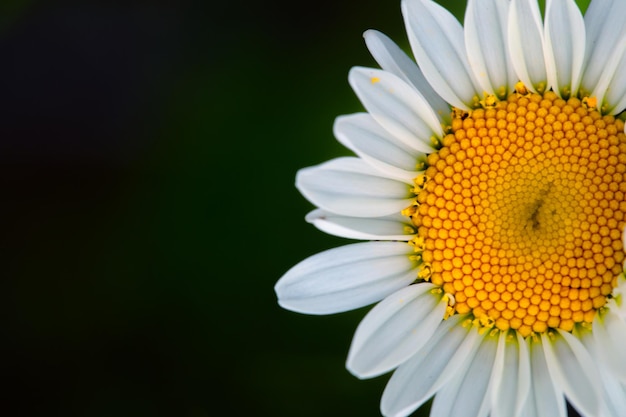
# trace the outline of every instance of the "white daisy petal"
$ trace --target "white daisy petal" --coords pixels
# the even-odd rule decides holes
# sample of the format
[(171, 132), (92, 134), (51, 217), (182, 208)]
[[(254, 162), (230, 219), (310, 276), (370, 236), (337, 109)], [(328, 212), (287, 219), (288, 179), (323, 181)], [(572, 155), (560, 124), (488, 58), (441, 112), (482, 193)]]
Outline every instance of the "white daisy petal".
[(543, 347), (540, 339), (534, 341), (528, 338), (527, 342), (531, 365), (531, 378), (532, 382), (522, 415), (525, 417), (541, 417), (545, 416), (562, 417), (567, 417), (567, 413), (565, 404), (565, 400), (561, 391), (557, 389), (549, 372), (547, 365)]
[(381, 410), (383, 415), (396, 417), (407, 416), (424, 403), (459, 371), (473, 354), (478, 347), (481, 339), (476, 328), (472, 326), (463, 326), (462, 323), (467, 320), (466, 316), (455, 315), (442, 323), (427, 344), (394, 372), (385, 389), (381, 402)]
[(602, 316), (596, 315), (593, 324), (593, 336), (600, 351), (599, 357), (615, 376), (626, 384), (626, 362), (624, 359), (624, 348), (626, 345), (626, 322), (616, 313), (617, 307), (614, 300), (610, 300), (606, 307), (608, 307), (606, 311)]
[(577, 95), (582, 73), (582, 66), (584, 61), (585, 41), (585, 27), (583, 18), (578, 7), (573, 0), (547, 0), (545, 30), (545, 56), (548, 79), (549, 84), (558, 95), (566, 97)]
[[(606, 106), (606, 113), (611, 114), (617, 114), (626, 109), (626, 52), (622, 51), (621, 59), (618, 64), (613, 77), (608, 85), (606, 94), (604, 98), (603, 105)], [(622, 39), (620, 48), (624, 48), (624, 43), (626, 39)]]
[(547, 87), (548, 80), (545, 60), (543, 53), (543, 27), (540, 10), (537, 1), (519, 0), (511, 0), (508, 23), (508, 43), (513, 66), (518, 77), (529, 90), (543, 92)]
[(413, 285), (396, 292), (388, 297), (373, 308), (360, 323), (353, 338), (346, 365), (348, 370), (360, 378), (369, 378), (385, 373), (396, 367), (410, 357), (430, 339), (442, 320), (447, 306), (447, 300), (430, 292), (437, 287), (430, 283), (422, 283)]
[(431, 106), (442, 122), (449, 123), (451, 109), (448, 103), (437, 94), (425, 78), (421, 71), (414, 61), (409, 58), (405, 52), (386, 35), (376, 30), (369, 30), (364, 33), (364, 38), (368, 48), (373, 57), (383, 70), (387, 71), (399, 77), (409, 84), (414, 86), (421, 94)]
[(482, 98), (482, 89), (473, 78), (464, 45), (463, 34), (463, 28), (453, 15), (437, 4), (429, 0), (402, 0), (402, 7), (403, 15), (413, 52), (418, 64), (428, 81), (439, 95), (449, 103), (460, 109), (469, 110), (477, 105), (477, 100)]
[(348, 245), (328, 250), (312, 256), (293, 267), (278, 281), (275, 287), (279, 303), (282, 307), (293, 311), (310, 314), (330, 314), (359, 308), (378, 301), (413, 282), (417, 276), (416, 264), (408, 258), (414, 250), (405, 242), (366, 242)]
[(443, 134), (441, 124), (434, 111), (421, 95), (397, 76), (382, 70), (360, 67), (353, 67), (350, 72), (348, 78), (350, 84), (364, 106), (372, 116), (382, 127), (399, 140), (416, 151), (426, 153), (434, 152), (433, 144), (435, 138), (441, 138)]
[(603, 114), (616, 114), (622, 111), (626, 106), (626, 99), (624, 96), (626, 93), (626, 76), (622, 76), (622, 72), (626, 70), (626, 33), (616, 45), (612, 53), (603, 63), (603, 70), (594, 88), (591, 92), (590, 96), (596, 98), (599, 104), (599, 107)]
[(545, 333), (542, 334), (542, 340), (546, 361), (550, 374), (554, 380), (563, 390), (571, 404), (584, 415), (596, 416), (600, 409), (600, 396), (597, 390), (601, 383), (600, 379), (592, 359), (588, 352), (579, 340), (570, 333), (560, 330), (551, 337)]
[(527, 399), (521, 411), (520, 417), (541, 417), (536, 410), (534, 394), (532, 387), (528, 393)]
[(338, 215), (321, 209), (316, 209), (306, 215), (306, 221), (311, 223), (319, 229), (329, 234), (350, 239), (375, 240), (387, 240), (410, 241), (414, 236), (415, 230), (409, 219), (399, 214), (376, 218), (358, 218)]
[(498, 337), (488, 333), (484, 337), (475, 355), (471, 360), (466, 372), (459, 371), (436, 395), (431, 408), (431, 415), (439, 417), (447, 417), (468, 416), (485, 417), (489, 414), (491, 401), (490, 382), (492, 378), (498, 344)]
[(410, 182), (419, 174), (416, 165), (420, 160), (423, 165), (425, 161), (425, 155), (412, 149), (398, 140), (383, 128), (368, 113), (360, 113), (345, 116), (341, 116), (336, 119), (334, 126), (334, 133), (339, 142), (354, 152), (360, 157), (374, 167), (390, 176)]
[(623, 36), (626, 26), (624, 16), (626, 16), (626, 3), (622, 0), (610, 0), (602, 2), (595, 1), (591, 2), (584, 16), (586, 31), (585, 68), (581, 84), (581, 89), (588, 94), (593, 92), (593, 96), (597, 97), (600, 104), (605, 94), (608, 83), (615, 73), (616, 68), (624, 52), (623, 44), (624, 44)]
[(465, 40), (470, 66), (477, 81), (481, 86), (483, 90), (504, 100), (513, 89), (517, 80), (509, 56), (507, 41), (507, 20), (509, 4), (507, 0), (469, 0), (466, 12), (464, 25), (465, 31)]
[(296, 179), (296, 187), (312, 203), (321, 208), (338, 214), (355, 217), (378, 217), (398, 213), (411, 204), (410, 185), (386, 177), (359, 158), (342, 157), (332, 160), (317, 166), (301, 169), (298, 173)]
[(604, 395), (604, 400), (602, 404), (603, 410), (602, 416), (611, 417), (623, 417), (626, 406), (626, 387), (605, 368), (600, 368), (603, 385)]
[(491, 417), (513, 417), (520, 416), (527, 399), (531, 384), (530, 369), (530, 363), (527, 346), (522, 336), (518, 333), (514, 336), (510, 336), (507, 332), (502, 332), (500, 336), (499, 349), (503, 351), (504, 359), (504, 371), (501, 380), (496, 382), (494, 386), (494, 390)]
[[(622, 417), (624, 409), (626, 411), (626, 388), (614, 375), (609, 367), (599, 366), (598, 370), (600, 374), (602, 382), (603, 398), (602, 404), (604, 407), (602, 416), (611, 417)], [(592, 357), (598, 361), (602, 361), (602, 353), (594, 331), (588, 331), (578, 332), (577, 336), (581, 341)]]

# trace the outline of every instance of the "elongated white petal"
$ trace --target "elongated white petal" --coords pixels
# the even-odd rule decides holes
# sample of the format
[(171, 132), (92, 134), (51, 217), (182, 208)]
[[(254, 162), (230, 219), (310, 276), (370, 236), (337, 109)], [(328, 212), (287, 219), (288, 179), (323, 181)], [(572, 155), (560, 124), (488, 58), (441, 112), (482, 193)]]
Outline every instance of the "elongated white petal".
[(531, 388), (528, 393), (527, 400), (522, 409), (520, 416), (523, 417), (541, 417), (536, 410), (536, 402), (533, 389)]
[(599, 352), (600, 359), (615, 376), (626, 384), (626, 362), (624, 359), (624, 349), (626, 346), (626, 322), (616, 313), (617, 307), (613, 299), (607, 305), (608, 308), (603, 316), (596, 315), (593, 324), (593, 333)]
[(485, 92), (497, 96), (504, 100), (513, 89), (517, 80), (512, 67), (507, 40), (508, 12), (509, 4), (508, 0), (469, 0), (465, 16), (465, 40), (470, 66), (477, 81)]
[(317, 166), (301, 169), (298, 173), (296, 179), (296, 186), (307, 199), (320, 208), (339, 214), (356, 217), (378, 217), (398, 213), (411, 204), (410, 184), (388, 178), (359, 158), (342, 157), (332, 160)]
[[(602, 416), (611, 417), (621, 417), (626, 409), (626, 388), (614, 375), (609, 367), (599, 366), (598, 369), (602, 382), (603, 399), (602, 404), (604, 407)], [(595, 329), (593, 332), (584, 330), (580, 331), (576, 335), (581, 341), (592, 357), (598, 362), (602, 362), (602, 354), (596, 337), (594, 337)]]
[(459, 416), (486, 417), (490, 411), (491, 397), (490, 382), (493, 378), (493, 374), (498, 343), (498, 337), (488, 333), (484, 337), (475, 355), (470, 361), (466, 372), (458, 372), (436, 395), (431, 408), (431, 415), (442, 417), (455, 417)]
[(413, 282), (417, 276), (416, 264), (408, 258), (414, 250), (405, 242), (366, 242), (348, 245), (328, 250), (309, 257), (293, 267), (277, 282), (275, 288), (279, 304), (286, 309), (309, 314), (330, 314), (359, 308), (378, 301)]
[(481, 339), (475, 327), (461, 325), (468, 317), (456, 315), (442, 322), (433, 336), (424, 347), (394, 372), (386, 387), (381, 400), (381, 411), (383, 415), (396, 417), (407, 416), (423, 404), (466, 365), (480, 344)]
[(405, 361), (416, 352), (430, 339), (442, 320), (447, 306), (447, 301), (441, 297), (430, 292), (437, 287), (429, 283), (420, 283), (405, 288), (391, 295), (374, 307), (360, 323), (353, 338), (346, 365), (348, 370), (360, 378), (369, 378), (388, 372)]
[(545, 60), (543, 53), (543, 26), (537, 1), (519, 0), (512, 0), (509, 11), (508, 26), (508, 37), (510, 53), (513, 66), (518, 77), (531, 91), (542, 92), (546, 90), (548, 80)]
[(494, 393), (492, 399), (493, 406), (492, 407), (491, 417), (516, 417), (521, 415), (524, 406), (528, 398), (531, 383), (530, 372), (530, 361), (527, 346), (522, 337), (518, 332), (514, 337), (503, 331), (500, 337), (498, 349), (503, 351), (504, 361), (504, 369), (501, 380), (496, 382), (494, 386)]
[(529, 391), (528, 400), (525, 404), (523, 409), (522, 416), (527, 417), (541, 417), (545, 416), (566, 417), (567, 413), (565, 404), (565, 400), (561, 391), (556, 386), (548, 370), (543, 347), (540, 339), (533, 341), (531, 337), (526, 342), (529, 347), (529, 353), (531, 365), (531, 377), (532, 383)]
[(626, 109), (626, 53), (622, 52), (622, 56), (616, 68), (615, 73), (608, 86), (603, 105), (606, 109), (606, 114), (617, 114)]
[(382, 127), (399, 140), (416, 151), (430, 153), (434, 151), (433, 145), (436, 139), (441, 139), (443, 134), (441, 124), (434, 111), (426, 100), (415, 90), (398, 77), (388, 72), (382, 70), (360, 67), (353, 67), (348, 76), (350, 84), (364, 106), (372, 116)]
[(428, 82), (415, 62), (396, 44), (391, 39), (381, 32), (374, 30), (369, 30), (364, 33), (364, 37), (368, 48), (373, 57), (383, 70), (387, 71), (399, 77), (416, 88), (431, 106), (440, 119), (445, 124), (449, 124), (451, 116), (451, 110), (449, 104), (439, 96)]
[(607, 0), (603, 2), (595, 1), (591, 2), (585, 14), (584, 19), (586, 31), (585, 66), (581, 86), (583, 93), (593, 93), (601, 103), (606, 91), (608, 83), (615, 73), (616, 68), (623, 54), (623, 35), (626, 28), (626, 3), (622, 0)]
[(604, 394), (604, 401), (602, 402), (603, 410), (602, 416), (613, 417), (622, 417), (626, 408), (626, 387), (605, 368), (600, 368)]
[[(612, 54), (606, 58), (598, 80), (590, 95), (598, 100), (602, 114), (615, 114), (621, 112), (626, 106), (626, 101), (623, 96), (615, 95), (615, 91), (626, 93), (626, 77), (622, 78), (624, 76), (618, 72), (626, 70), (626, 33), (622, 35), (619, 41), (615, 46)], [(620, 87), (620, 80), (624, 81)]]
[(584, 415), (594, 416), (599, 414), (601, 397), (598, 387), (602, 384), (592, 359), (588, 352), (578, 339), (568, 332), (559, 330), (552, 338), (546, 334), (542, 334), (542, 340), (546, 361), (550, 374), (558, 386), (562, 388), (570, 403)]
[(358, 218), (339, 215), (319, 209), (317, 209), (306, 215), (306, 221), (311, 223), (319, 229), (329, 234), (350, 239), (373, 240), (388, 240), (409, 241), (415, 236), (415, 230), (409, 219), (399, 214), (395, 215), (376, 218)]
[(464, 41), (463, 28), (453, 15), (437, 4), (429, 0), (402, 0), (402, 10), (406, 28), (413, 52), (419, 66), (427, 79), (437, 93), (449, 103), (460, 109), (469, 110), (477, 105), (477, 101), (482, 97), (482, 89), (473, 77), (467, 57)]
[(578, 7), (573, 0), (547, 0), (545, 30), (545, 58), (549, 84), (556, 93), (563, 97), (569, 97), (577, 94), (582, 73), (582, 66), (584, 61), (585, 41), (585, 27), (583, 18)]
[(407, 182), (411, 181), (419, 174), (417, 164), (420, 164), (422, 170), (426, 158), (424, 154), (413, 149), (398, 140), (383, 128), (367, 112), (345, 116), (341, 116), (336, 119), (334, 126), (334, 133), (339, 142), (356, 153), (360, 157), (374, 167), (392, 177), (401, 179)]

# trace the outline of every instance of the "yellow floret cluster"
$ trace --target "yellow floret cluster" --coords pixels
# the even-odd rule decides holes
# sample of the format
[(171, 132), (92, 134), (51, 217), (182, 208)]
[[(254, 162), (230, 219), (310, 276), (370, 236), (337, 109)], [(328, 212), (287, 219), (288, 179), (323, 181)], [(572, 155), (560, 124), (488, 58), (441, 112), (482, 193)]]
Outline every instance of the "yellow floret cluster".
[(551, 91), (544, 94), (514, 94), (490, 108), (473, 110), (470, 114), (456, 114), (442, 148), (428, 157), (428, 168), (417, 181), (419, 190), (411, 219), (419, 231), (414, 243), (421, 255), (426, 278), (452, 296), (455, 311), (460, 314), (471, 313), (483, 323), (490, 323), (502, 330), (515, 329), (525, 336), (555, 328), (571, 331), (576, 323), (591, 322), (597, 310), (604, 305), (616, 284), (624, 259), (622, 231), (626, 223), (626, 138), (623, 121), (603, 115), (574, 98), (563, 100)]

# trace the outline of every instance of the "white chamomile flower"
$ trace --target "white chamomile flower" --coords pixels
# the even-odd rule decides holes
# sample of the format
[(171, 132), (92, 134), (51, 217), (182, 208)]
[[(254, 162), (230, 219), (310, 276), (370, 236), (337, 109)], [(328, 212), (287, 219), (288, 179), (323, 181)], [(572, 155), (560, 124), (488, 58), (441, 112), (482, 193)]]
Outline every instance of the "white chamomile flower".
[(312, 256), (289, 270), (274, 287), (281, 307), (308, 314), (332, 314), (376, 303), (357, 328), (347, 360), (347, 369), (359, 378), (370, 378), (395, 370), (383, 394), (380, 409), (384, 416), (408, 416), (433, 396), (432, 417), (565, 417), (567, 400), (583, 417), (623, 417), (626, 404), (626, 278), (624, 274), (626, 235), (626, 136), (620, 114), (626, 107), (626, 0), (593, 0), (584, 16), (572, 0), (547, 0), (543, 14), (534, 0), (469, 0), (463, 27), (449, 12), (431, 0), (402, 0), (402, 11), (415, 62), (386, 36), (373, 30), (364, 33), (367, 46), (382, 69), (353, 67), (348, 80), (367, 112), (339, 117), (333, 129), (338, 140), (357, 155), (300, 170), (296, 183), (303, 195), (318, 207), (306, 219), (326, 233), (367, 242), (350, 244)]

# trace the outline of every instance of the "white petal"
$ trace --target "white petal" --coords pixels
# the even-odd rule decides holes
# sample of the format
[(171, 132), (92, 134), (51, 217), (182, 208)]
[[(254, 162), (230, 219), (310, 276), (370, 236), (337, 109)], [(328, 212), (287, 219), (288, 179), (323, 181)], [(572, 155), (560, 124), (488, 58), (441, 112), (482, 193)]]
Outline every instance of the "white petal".
[(477, 417), (486, 417), (490, 411), (491, 397), (490, 382), (493, 378), (493, 373), (498, 343), (498, 337), (488, 333), (484, 337), (475, 355), (469, 362), (469, 367), (466, 372), (459, 371), (436, 395), (431, 408), (431, 415), (439, 417), (456, 417), (460, 416)]
[(602, 2), (591, 2), (584, 17), (586, 32), (585, 67), (581, 84), (581, 89), (588, 94), (591, 93), (602, 103), (609, 82), (615, 73), (616, 68), (624, 52), (624, 41), (623, 36), (626, 26), (624, 17), (626, 13), (626, 2), (622, 0), (609, 0)]
[(624, 22), (622, 14), (626, 11), (624, 2), (621, 0), (605, 0), (601, 1), (591, 1), (585, 13), (584, 19), (586, 30), (586, 59), (593, 56), (604, 57), (610, 55), (610, 45), (601, 45), (605, 42), (614, 44), (619, 37), (621, 31), (624, 27)]
[(364, 106), (372, 116), (382, 127), (399, 140), (416, 151), (427, 153), (434, 152), (433, 139), (442, 138), (443, 132), (439, 119), (429, 104), (418, 92), (396, 76), (388, 72), (382, 70), (360, 67), (353, 67), (348, 76), (350, 84)]
[(385, 177), (383, 173), (376, 170), (362, 160), (357, 158), (344, 157), (332, 160), (317, 166), (301, 169), (296, 175), (296, 186), (307, 199), (320, 208), (339, 214), (356, 217), (378, 217), (398, 213), (411, 204), (410, 185)]
[(496, 382), (493, 397), (493, 409), (490, 417), (513, 417), (520, 416), (523, 408), (528, 398), (528, 394), (530, 389), (530, 363), (527, 346), (521, 335), (517, 332), (515, 337), (511, 336), (506, 332), (502, 332), (500, 336), (499, 347), (504, 353), (504, 370), (501, 380)]
[(569, 97), (577, 95), (581, 77), (585, 51), (585, 27), (583, 18), (578, 7), (573, 0), (547, 0), (545, 30), (545, 47), (544, 51), (549, 84), (559, 96)]
[[(626, 109), (626, 53), (622, 52), (622, 57), (616, 68), (614, 76), (610, 82), (605, 96), (603, 104), (607, 109), (606, 114), (617, 114)], [(622, 40), (621, 48), (623, 48), (625, 40)]]
[(402, 0), (402, 10), (406, 28), (414, 55), (426, 78), (438, 94), (450, 104), (460, 109), (469, 110), (477, 105), (477, 101), (482, 97), (482, 89), (473, 77), (465, 50), (463, 28), (453, 15), (437, 4), (429, 0)]
[(430, 292), (437, 287), (430, 283), (420, 283), (405, 288), (391, 295), (374, 307), (360, 323), (353, 338), (346, 365), (348, 370), (360, 378), (369, 378), (385, 373), (398, 366), (416, 352), (430, 339), (442, 320), (447, 306), (447, 300)]
[(381, 400), (381, 410), (383, 415), (397, 417), (409, 415), (424, 403), (464, 367), (473, 356), (480, 343), (481, 339), (476, 328), (472, 326), (463, 326), (463, 322), (467, 320), (467, 316), (454, 315), (442, 323), (433, 336), (424, 347), (394, 372), (386, 387)]
[(508, 37), (511, 59), (517, 75), (527, 88), (534, 92), (546, 90), (548, 80), (545, 61), (543, 53), (543, 26), (537, 1), (519, 0), (512, 0), (509, 13)]
[(616, 313), (617, 307), (613, 299), (607, 305), (606, 313), (601, 317), (597, 313), (593, 323), (593, 335), (600, 352), (599, 358), (615, 376), (626, 384), (626, 362), (624, 359), (624, 347), (626, 347), (626, 322)]
[(525, 405), (522, 415), (526, 417), (542, 417), (546, 416), (561, 417), (567, 417), (565, 402), (562, 392), (555, 385), (547, 367), (546, 360), (542, 343), (540, 339), (534, 341), (529, 337), (526, 342), (529, 347), (529, 352), (531, 364), (531, 377), (532, 383), (529, 392), (528, 400)]
[(562, 388), (569, 401), (582, 415), (597, 416), (600, 409), (600, 396), (599, 389), (601, 382), (592, 358), (579, 340), (571, 334), (559, 329), (552, 338), (546, 334), (542, 334), (542, 340), (546, 361), (550, 374), (558, 386)]
[(537, 412), (536, 410), (534, 393), (532, 388), (531, 388), (528, 393), (527, 400), (523, 407), (523, 408), (520, 415), (522, 417), (541, 417)]
[(416, 279), (418, 273), (415, 263), (408, 258), (414, 251), (406, 242), (366, 242), (348, 245), (328, 250), (312, 256), (291, 268), (277, 283), (275, 287), (279, 304), (286, 309), (309, 314), (330, 314), (359, 308), (373, 303), (408, 285)]
[(605, 412), (600, 415), (610, 417), (623, 417), (626, 406), (626, 387), (605, 368), (600, 369), (603, 384), (604, 396), (604, 400), (602, 404)]
[[(626, 391), (624, 385), (615, 377), (610, 368), (598, 366), (603, 385), (603, 400), (602, 404), (605, 408), (602, 416), (613, 417), (622, 417), (624, 409), (626, 411)], [(591, 331), (584, 331), (577, 334), (583, 344), (587, 349), (592, 357), (598, 362), (602, 361), (602, 354), (596, 339)]]
[(493, 95), (497, 95), (501, 99), (505, 99), (514, 88), (517, 79), (512, 68), (507, 42), (508, 11), (509, 5), (508, 0), (469, 0), (465, 16), (465, 40), (470, 66), (477, 81), (481, 86), (483, 90)]
[(425, 161), (425, 155), (412, 149), (398, 140), (383, 128), (367, 112), (345, 116), (340, 116), (335, 120), (334, 133), (339, 142), (356, 153), (361, 158), (377, 169), (386, 173), (390, 176), (410, 182), (419, 174), (417, 164), (423, 165)]
[(619, 41), (614, 47), (612, 53), (603, 63), (602, 71), (598, 80), (590, 95), (598, 100), (602, 113), (607, 114), (615, 114), (621, 112), (626, 106), (626, 99), (619, 92), (626, 93), (626, 78), (621, 74), (626, 68), (626, 34), (623, 34)]
[(367, 30), (364, 34), (365, 41), (370, 52), (382, 69), (391, 73), (399, 77), (416, 88), (431, 106), (444, 124), (449, 124), (451, 116), (451, 109), (448, 103), (439, 96), (428, 82), (415, 62), (409, 58), (405, 52), (388, 37), (384, 34), (375, 30)]
[(376, 218), (358, 218), (339, 215), (319, 209), (315, 209), (306, 216), (306, 221), (311, 223), (319, 229), (329, 234), (350, 239), (371, 240), (389, 240), (410, 241), (415, 235), (415, 229), (409, 219), (399, 214), (395, 215)]

